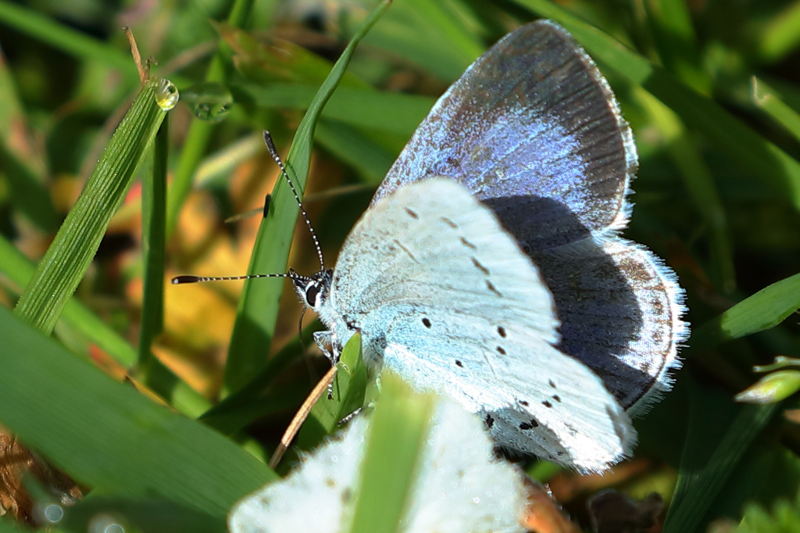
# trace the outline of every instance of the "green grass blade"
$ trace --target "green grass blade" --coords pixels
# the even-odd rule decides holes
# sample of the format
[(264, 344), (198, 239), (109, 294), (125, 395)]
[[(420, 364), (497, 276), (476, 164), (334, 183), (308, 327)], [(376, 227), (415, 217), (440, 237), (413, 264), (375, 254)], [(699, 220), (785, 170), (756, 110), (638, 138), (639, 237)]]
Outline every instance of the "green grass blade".
[[(248, 280), (245, 284), (240, 300), (229, 352), (225, 375), (225, 390), (229, 393), (242, 387), (264, 366), (268, 349), (273, 335), (278, 311), (278, 304), (283, 285), (282, 280)], [(299, 125), (286, 161), (288, 172), (301, 193), (305, 188), (310, 160), (315, 126), (324, 106), (332, 94), (347, 67), (354, 51), (360, 41), (388, 6), (389, 2), (382, 2), (369, 16), (347, 46), (322, 85)], [(270, 273), (285, 272), (292, 234), (298, 213), (298, 208), (286, 183), (281, 179), (274, 190), (268, 216), (261, 224), (248, 271), (252, 273)]]
[[(216, 123), (194, 119), (189, 128), (174, 174), (167, 198), (167, 217), (166, 222), (167, 236), (173, 232), (177, 223), (179, 212), (191, 189), (195, 173), (206, 151)], [(234, 27), (239, 27), (244, 25), (248, 18), (252, 9), (253, 0), (235, 0), (227, 20), (228, 24)], [(224, 82), (226, 78), (226, 71), (222, 55), (223, 51), (221, 47), (213, 57), (206, 73), (205, 82)]]
[[(84, 306), (73, 296), (65, 304), (60, 320), (69, 327), (110, 355), (113, 359), (125, 367), (130, 368), (136, 363), (137, 357), (136, 351), (129, 343), (89, 309)], [(154, 387), (173, 407), (189, 416), (196, 417), (209, 408), (210, 402), (188, 385), (174, 377), (163, 380), (172, 384), (168, 387)], [(23, 287), (29, 282), (35, 270), (34, 265), (9, 242), (0, 235), (0, 271), (8, 277), (10, 281), (18, 287)]]
[[(351, 125), (379, 131), (384, 131), (410, 137), (435, 103), (431, 97), (388, 92), (343, 86), (338, 88), (324, 108), (322, 117), (336, 120)], [(273, 108), (307, 109), (317, 91), (317, 87), (303, 84), (274, 83), (267, 86), (260, 86), (250, 83), (244, 83), (231, 86), (258, 107)], [(374, 117), (382, 117), (377, 122)]]
[(686, 84), (706, 95), (710, 89), (710, 79), (697, 65), (698, 48), (688, 6), (685, 0), (648, 0), (643, 2), (648, 14), (648, 21), (653, 31), (654, 39), (660, 57), (664, 65)]
[(716, 415), (707, 409), (693, 409), (690, 413), (690, 425), (681, 460), (678, 480), (664, 527), (665, 533), (674, 533), (700, 530), (709, 509), (736, 466), (742, 459), (755, 438), (759, 435), (775, 411), (775, 406), (741, 406), (738, 410), (721, 439), (715, 438), (709, 443), (707, 428), (714, 424), (702, 418)]
[(100, 490), (118, 492), (133, 496), (159, 497), (222, 517), (237, 499), (274, 478), (274, 474), (264, 465), (227, 439), (202, 425), (151, 402), (128, 386), (117, 383), (90, 364), (70, 356), (63, 347), (5, 309), (0, 307), (0, 336), (3, 340), (3, 370), (0, 374), (0, 422), (16, 434), (27, 445), (41, 453), (79, 482)]
[(692, 336), (691, 342), (694, 347), (702, 347), (743, 337), (775, 327), (800, 308), (800, 273), (772, 284), (743, 300), (726, 311), (716, 318), (698, 328)]
[(359, 475), (360, 479), (355, 491), (356, 502), (349, 529), (351, 533), (391, 533), (399, 531), (399, 525), (407, 504), (428, 433), (435, 400), (433, 396), (416, 394), (398, 377), (385, 372), (381, 377), (382, 389), (381, 396), (377, 403), (367, 435), (364, 458)]
[(37, 268), (36, 272), (20, 298), (15, 309), (17, 314), (46, 333), (51, 332), (62, 311), (63, 307), (74, 292), (92, 260), (112, 216), (120, 204), (132, 180), (133, 174), (145, 151), (151, 142), (166, 112), (157, 105), (155, 98), (157, 81), (150, 81), (142, 88), (109, 141), (98, 163), (80, 195)]
[(696, 214), (701, 217), (709, 229), (710, 251), (713, 279), (724, 293), (729, 293), (735, 289), (735, 277), (733, 253), (727, 218), (718, 190), (710, 171), (697, 147), (692, 134), (688, 132), (680, 118), (667, 107), (647, 92), (637, 88), (632, 91), (633, 95), (649, 113), (653, 124), (657, 126), (667, 144), (667, 150), (674, 164), (679, 170), (689, 197), (694, 205)]
[(12, 27), (18, 31), (26, 33), (62, 51), (72, 55), (82, 60), (89, 59), (96, 60), (118, 70), (131, 81), (135, 80), (137, 75), (136, 69), (128, 54), (116, 48), (57, 22), (52, 19), (33, 10), (3, 0), (0, 4), (0, 22)]
[(163, 328), (164, 285), (166, 190), (168, 155), (168, 121), (163, 121), (156, 136), (154, 150), (154, 162), (152, 170), (143, 180), (142, 201), (142, 220), (143, 232), (142, 239), (144, 271), (143, 288), (143, 298), (138, 360), (140, 370), (146, 374), (148, 365), (153, 361), (151, 346), (153, 341)]
[(297, 436), (296, 442), (297, 448), (304, 450), (311, 450), (336, 428), (338, 423), (347, 415), (362, 407), (364, 403), (364, 396), (367, 384), (367, 370), (361, 355), (361, 335), (355, 335), (348, 342), (342, 352), (333, 384), (332, 399), (324, 396), (315, 404)]
[(763, 81), (754, 76), (752, 79), (752, 92), (751, 94), (753, 102), (776, 123), (780, 125), (798, 141), (800, 141), (800, 114), (795, 110), (781, 100), (776, 92)]
[(319, 144), (342, 161), (353, 167), (365, 183), (378, 184), (386, 174), (393, 163), (399, 150), (391, 150), (375, 142), (375, 135), (371, 135), (358, 129), (336, 121), (322, 119), (318, 122), (316, 136)]
[(722, 151), (748, 169), (758, 180), (771, 180), (778, 191), (782, 192), (794, 208), (800, 210), (800, 163), (751, 129), (712, 100), (703, 96), (677, 81), (667, 73), (596, 28), (588, 24), (558, 5), (544, 0), (513, 0), (518, 4), (562, 24), (587, 50), (592, 57), (635, 85), (643, 87), (679, 115), (685, 124), (707, 136)]
[(800, 2), (794, 1), (788, 5), (781, 13), (772, 19), (765, 29), (759, 32), (761, 38), (757, 40), (758, 46), (758, 53), (763, 61), (772, 62), (778, 61), (791, 52), (800, 44), (800, 33), (798, 29), (800, 25)]

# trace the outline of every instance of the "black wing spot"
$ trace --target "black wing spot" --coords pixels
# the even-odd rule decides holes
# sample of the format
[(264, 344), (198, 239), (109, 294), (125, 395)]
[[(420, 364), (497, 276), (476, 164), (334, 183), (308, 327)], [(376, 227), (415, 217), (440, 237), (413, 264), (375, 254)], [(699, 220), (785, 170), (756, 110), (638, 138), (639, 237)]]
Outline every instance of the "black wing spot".
[(358, 330), (358, 328), (357, 324), (354, 320), (350, 319), (346, 319), (346, 325), (348, 329), (353, 331)]
[(417, 213), (412, 210), (408, 208), (404, 208), (408, 215), (413, 218), (416, 219), (418, 219), (419, 218)]
[(459, 367), (463, 368), (463, 363), (459, 360), (455, 360), (455, 364)]
[(530, 424), (524, 422), (519, 424), (519, 428), (523, 430), (529, 430), (535, 427)]
[(487, 414), (484, 420), (485, 423), (488, 428), (492, 428), (492, 427), (494, 423), (494, 419), (491, 415)]
[(499, 326), (498, 325), (497, 330), (498, 333), (501, 337), (506, 338), (507, 334), (505, 328), (501, 326)]
[(499, 346), (497, 346), (496, 349), (498, 353), (502, 355), (506, 355), (506, 353), (507, 353), (505, 349)]
[(460, 240), (463, 245), (474, 250), (476, 247), (475, 245), (463, 237), (460, 237)]
[(441, 217), (440, 219), (452, 228), (454, 229), (458, 228), (458, 225), (450, 219), (446, 217)]
[(552, 408), (552, 404), (549, 401), (545, 400), (546, 401), (542, 401), (542, 403), (545, 407), (550, 408)]
[(549, 384), (552, 388), (556, 388), (556, 385), (554, 381), (553, 380), (549, 380), (548, 382)]
[(518, 400), (518, 403), (524, 406), (529, 406), (529, 402), (524, 400)]
[(489, 290), (497, 295), (497, 296), (502, 297), (502, 295), (491, 282), (492, 281), (486, 280), (486, 285), (488, 289)]
[(556, 401), (560, 403), (561, 401), (560, 397), (558, 396), (560, 395), (553, 395), (552, 398)]
[(422, 318), (422, 322), (426, 328), (431, 328), (431, 321), (426, 317), (424, 318)]
[(477, 260), (476, 258), (472, 257), (471, 259), (475, 267), (479, 269), (482, 273), (486, 275), (490, 275), (490, 271)]

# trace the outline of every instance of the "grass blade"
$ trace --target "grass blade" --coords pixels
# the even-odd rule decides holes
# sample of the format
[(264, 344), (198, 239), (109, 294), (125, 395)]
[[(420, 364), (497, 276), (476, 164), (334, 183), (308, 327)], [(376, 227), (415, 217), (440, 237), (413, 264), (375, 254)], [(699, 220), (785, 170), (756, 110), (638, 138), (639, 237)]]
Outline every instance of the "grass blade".
[(59, 23), (50, 18), (31, 9), (25, 8), (13, 3), (4, 1), (0, 3), (0, 21), (22, 32), (26, 33), (82, 60), (89, 58), (103, 63), (119, 71), (131, 81), (136, 79), (137, 71), (129, 55), (125, 52)]
[(598, 29), (588, 24), (561, 7), (545, 0), (515, 0), (516, 3), (562, 24), (587, 50), (592, 57), (635, 85), (643, 87), (679, 115), (686, 124), (707, 136), (721, 150), (750, 170), (754, 177), (773, 180), (776, 188), (786, 197), (794, 208), (800, 210), (800, 164), (778, 147), (755, 132), (712, 100), (701, 95), (674, 79), (666, 72), (622, 45)]
[(157, 105), (155, 98), (158, 81), (150, 81), (140, 91), (111, 138), (84, 189), (62, 225), (17, 304), (14, 312), (49, 335), (68, 300), (74, 292), (92, 260), (112, 216), (120, 204), (132, 180), (134, 171), (167, 112)]
[(152, 341), (161, 333), (163, 326), (164, 287), (166, 187), (168, 148), (168, 121), (163, 121), (156, 137), (154, 151), (154, 162), (152, 172), (145, 177), (142, 190), (142, 216), (143, 232), (142, 239), (144, 271), (142, 312), (138, 360), (140, 370), (147, 374), (147, 368), (154, 360), (151, 350)]
[(780, 99), (776, 92), (763, 81), (754, 76), (752, 79), (752, 92), (751, 94), (753, 102), (775, 122), (781, 126), (798, 141), (800, 141), (800, 114)]
[(362, 466), (359, 474), (360, 480), (355, 490), (356, 502), (349, 531), (353, 533), (385, 533), (396, 532), (410, 496), (418, 464), (423, 451), (435, 402), (433, 395), (413, 395), (410, 389), (400, 378), (385, 372), (381, 377), (382, 391), (369, 427)]
[(724, 486), (735, 467), (742, 459), (755, 438), (759, 435), (771, 418), (775, 410), (775, 405), (769, 406), (740, 406), (721, 439), (715, 437), (709, 444), (708, 428), (715, 424), (703, 417), (717, 417), (717, 412), (706, 409), (692, 409), (690, 413), (690, 425), (681, 460), (678, 480), (664, 527), (665, 533), (672, 533), (703, 530), (702, 525), (710, 507)]
[(200, 424), (153, 403), (130, 388), (116, 382), (86, 362), (70, 356), (63, 347), (5, 309), (0, 307), (0, 336), (4, 343), (3, 370), (0, 374), (0, 421), (29, 446), (40, 452), (79, 482), (97, 489), (123, 493), (133, 496), (160, 497), (221, 517), (237, 499), (275, 477), (264, 465), (224, 437)]
[[(274, 332), (279, 300), (283, 285), (281, 280), (247, 280), (243, 288), (229, 351), (225, 375), (225, 390), (229, 393), (243, 387), (252, 376), (257, 374), (267, 361), (264, 355), (267, 351)], [(383, 1), (369, 16), (347, 46), (319, 90), (299, 125), (286, 161), (287, 171), (301, 194), (306, 184), (315, 127), (323, 108), (333, 92), (346, 69), (352, 55), (360, 41), (388, 6), (389, 2)], [(277, 184), (273, 193), (269, 216), (262, 222), (253, 252), (248, 273), (270, 273), (285, 272), (292, 234), (298, 213), (298, 208), (285, 182), (281, 180)]]
[(692, 334), (691, 343), (695, 348), (704, 347), (754, 334), (775, 327), (800, 308), (800, 273), (772, 284), (746, 298), (717, 317), (699, 328)]

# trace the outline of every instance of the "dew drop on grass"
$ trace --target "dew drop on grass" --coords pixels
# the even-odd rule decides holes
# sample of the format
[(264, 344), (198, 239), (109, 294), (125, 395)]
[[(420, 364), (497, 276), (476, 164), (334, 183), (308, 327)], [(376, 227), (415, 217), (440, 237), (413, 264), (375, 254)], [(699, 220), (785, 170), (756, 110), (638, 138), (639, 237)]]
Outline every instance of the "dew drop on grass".
[(220, 83), (214, 82), (203, 82), (183, 90), (183, 100), (187, 103), (194, 114), (198, 119), (210, 121), (219, 121), (224, 119), (227, 115), (233, 103), (233, 98), (230, 92), (226, 86)]
[(155, 99), (158, 106), (164, 111), (168, 111), (175, 107), (179, 99), (179, 92), (176, 86), (170, 81), (166, 79), (161, 79), (155, 93)]

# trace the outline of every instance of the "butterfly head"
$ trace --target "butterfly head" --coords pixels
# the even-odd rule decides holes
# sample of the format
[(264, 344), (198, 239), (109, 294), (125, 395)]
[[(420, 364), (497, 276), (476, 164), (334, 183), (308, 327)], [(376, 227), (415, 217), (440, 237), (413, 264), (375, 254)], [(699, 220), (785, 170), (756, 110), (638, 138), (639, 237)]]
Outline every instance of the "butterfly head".
[(310, 276), (302, 276), (290, 269), (289, 275), (298, 295), (307, 307), (315, 311), (319, 308), (328, 296), (333, 276), (333, 269), (324, 269)]

